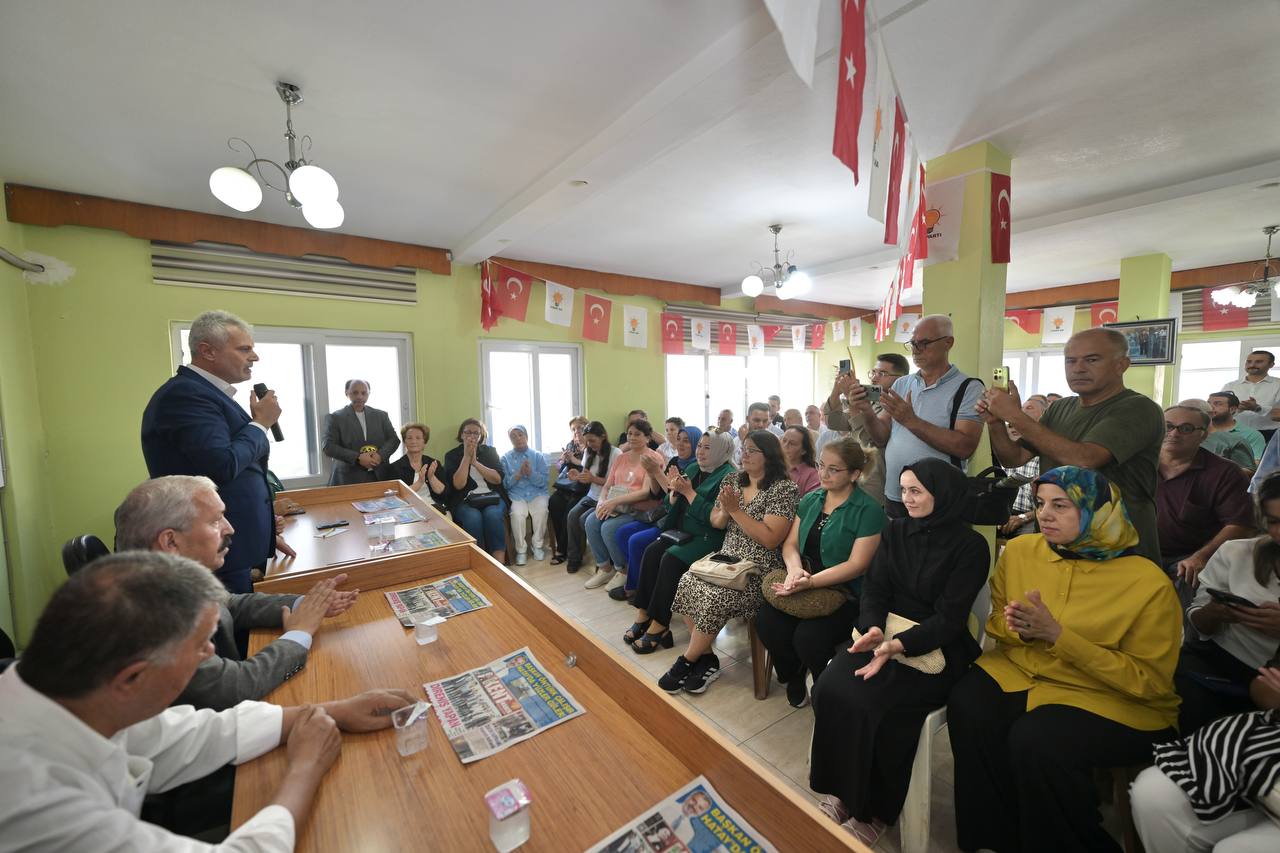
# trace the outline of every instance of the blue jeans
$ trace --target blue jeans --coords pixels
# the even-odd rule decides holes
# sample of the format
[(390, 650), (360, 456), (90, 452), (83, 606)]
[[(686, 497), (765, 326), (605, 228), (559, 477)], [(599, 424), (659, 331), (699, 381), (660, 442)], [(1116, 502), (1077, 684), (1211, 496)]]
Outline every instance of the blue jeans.
[(626, 553), (618, 542), (616, 534), (619, 528), (635, 520), (629, 515), (616, 515), (601, 521), (593, 511), (584, 517), (584, 526), (588, 543), (597, 565), (611, 564), (616, 568), (625, 567)]
[(627, 559), (626, 566), (627, 578), (624, 589), (631, 590), (637, 589), (645, 549), (658, 538), (661, 532), (657, 526), (646, 522), (633, 522), (620, 529), (618, 537), (620, 544), (625, 543)]
[(474, 537), (478, 546), (489, 553), (505, 549), (505, 519), (508, 509), (506, 502), (501, 500), (496, 504), (479, 510), (463, 501), (452, 510), (453, 518), (467, 533)]

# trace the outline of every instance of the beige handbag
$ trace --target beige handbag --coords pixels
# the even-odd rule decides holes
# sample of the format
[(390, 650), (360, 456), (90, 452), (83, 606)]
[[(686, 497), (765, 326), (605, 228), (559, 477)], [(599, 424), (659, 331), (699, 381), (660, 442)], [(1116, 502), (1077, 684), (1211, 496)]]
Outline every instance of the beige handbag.
[[(892, 659), (926, 674), (938, 674), (942, 672), (946, 665), (945, 657), (939, 648), (922, 655), (910, 657), (899, 654), (895, 654)], [(916, 627), (919, 623), (889, 612), (884, 630), (884, 641), (889, 641), (911, 628)], [(862, 636), (860, 631), (855, 627), (852, 632), (852, 637), (855, 642)]]
[[(746, 591), (751, 583), (759, 583), (760, 570), (754, 562), (743, 558), (737, 558), (732, 555), (713, 553), (698, 560), (690, 566), (689, 573), (711, 585), (742, 591)], [(735, 562), (730, 563), (714, 560), (716, 556), (733, 557)]]

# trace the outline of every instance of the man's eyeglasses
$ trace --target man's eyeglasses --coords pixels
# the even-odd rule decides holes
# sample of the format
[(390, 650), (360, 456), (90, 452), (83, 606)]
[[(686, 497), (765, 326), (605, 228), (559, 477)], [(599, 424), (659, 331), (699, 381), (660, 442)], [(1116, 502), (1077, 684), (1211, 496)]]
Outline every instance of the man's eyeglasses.
[(1176, 424), (1165, 422), (1165, 430), (1166, 434), (1172, 431), (1175, 431), (1183, 435), (1188, 435), (1198, 431), (1202, 431), (1206, 429), (1205, 427), (1199, 427), (1188, 423)]
[(912, 352), (921, 352), (933, 343), (943, 340), (948, 336), (941, 336), (931, 339), (922, 339), (920, 340), (912, 339), (904, 343), (904, 348)]
[(905, 374), (898, 374), (891, 371), (884, 370), (876, 368), (870, 371), (868, 375), (873, 378), (888, 376), (899, 377)]

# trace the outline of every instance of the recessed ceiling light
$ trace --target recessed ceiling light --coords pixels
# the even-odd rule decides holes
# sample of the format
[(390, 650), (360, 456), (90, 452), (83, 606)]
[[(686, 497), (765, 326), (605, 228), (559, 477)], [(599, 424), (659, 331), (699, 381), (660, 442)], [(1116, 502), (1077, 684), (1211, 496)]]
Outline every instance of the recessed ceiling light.
[(1256, 187), (1256, 189), (1263, 190), (1280, 188), (1280, 181), (1274, 181), (1272, 182), (1265, 183)]
[(570, 186), (575, 187), (583, 187), (588, 185), (588, 181), (584, 180), (571, 180), (569, 183)]

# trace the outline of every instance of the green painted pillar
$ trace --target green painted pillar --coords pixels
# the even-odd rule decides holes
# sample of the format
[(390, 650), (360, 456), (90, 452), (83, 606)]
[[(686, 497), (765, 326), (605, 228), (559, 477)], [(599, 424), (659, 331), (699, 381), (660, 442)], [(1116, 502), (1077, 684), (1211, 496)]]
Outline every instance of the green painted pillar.
[[(1119, 294), (1117, 313), (1119, 322), (1156, 319), (1168, 317), (1171, 276), (1171, 259), (1166, 253), (1157, 253), (1121, 259)], [(1130, 367), (1125, 376), (1126, 387), (1151, 397), (1163, 405), (1165, 366)]]

